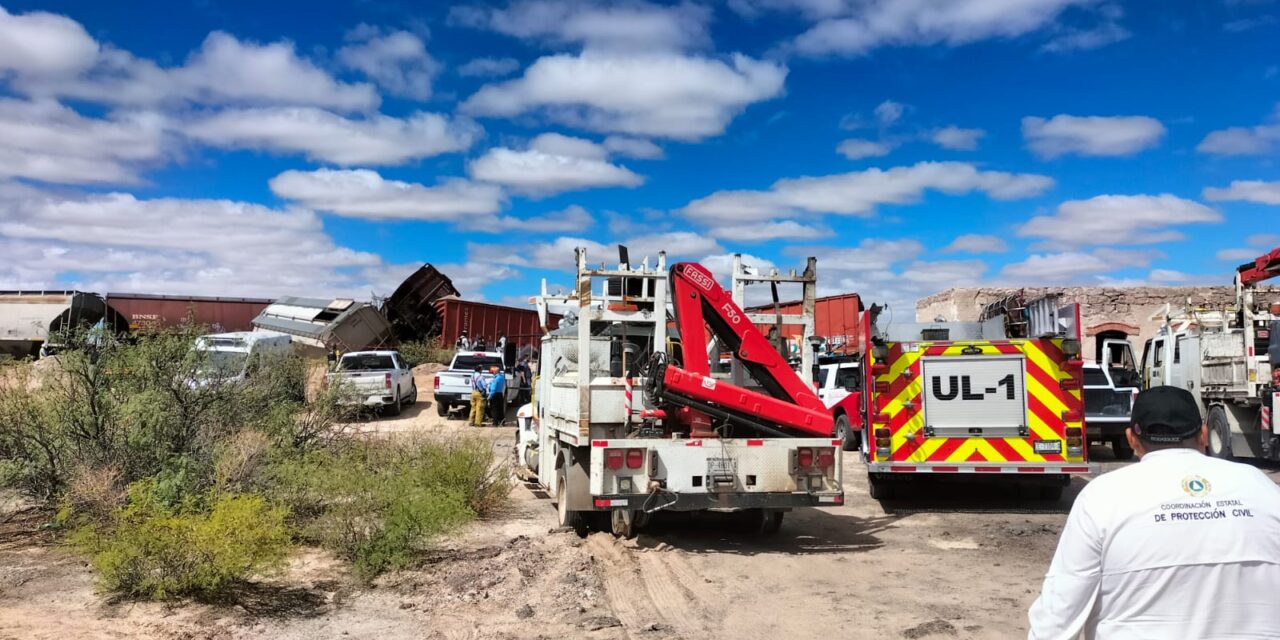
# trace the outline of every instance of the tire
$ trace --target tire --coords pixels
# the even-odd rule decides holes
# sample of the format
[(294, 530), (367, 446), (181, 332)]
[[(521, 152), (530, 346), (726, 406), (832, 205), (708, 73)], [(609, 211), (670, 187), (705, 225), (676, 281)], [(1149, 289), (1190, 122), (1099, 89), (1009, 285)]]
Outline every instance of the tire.
[(1133, 459), (1135, 452), (1124, 439), (1116, 439), (1111, 442), (1111, 446), (1114, 456), (1118, 460), (1126, 461)]
[(776, 535), (779, 531), (783, 522), (784, 512), (773, 510), (763, 510), (759, 527), (757, 531), (759, 535), (766, 536)]
[(438, 415), (442, 417), (447, 417), (451, 408), (449, 404), (443, 402), (437, 401), (436, 405)]
[(393, 403), (386, 406), (387, 413), (392, 416), (397, 416), (401, 415), (403, 408), (401, 398), (397, 395)]
[[(558, 522), (559, 526), (573, 529), (580, 535), (585, 536), (586, 523), (581, 512), (568, 509), (568, 498), (567, 473), (564, 465), (557, 472), (557, 480), (556, 501)], [(566, 465), (571, 463), (565, 461)]]
[(415, 405), (417, 402), (418, 391), (416, 387), (416, 382), (412, 382), (410, 390), (408, 404), (411, 405)]
[(871, 498), (880, 501), (893, 498), (895, 493), (893, 484), (887, 480), (879, 479), (873, 474), (869, 474), (868, 477), (869, 490)]
[(1225, 410), (1220, 406), (1214, 406), (1209, 409), (1207, 424), (1209, 433), (1208, 452), (1213, 457), (1226, 460), (1232, 459), (1231, 438), (1231, 433)]
[(635, 537), (638, 532), (637, 511), (633, 511), (624, 509), (616, 509), (610, 512), (610, 528), (614, 536), (626, 539), (631, 539)]
[(857, 433), (852, 430), (847, 414), (841, 414), (836, 419), (836, 435), (842, 442), (842, 450), (847, 452), (857, 450), (860, 438)]

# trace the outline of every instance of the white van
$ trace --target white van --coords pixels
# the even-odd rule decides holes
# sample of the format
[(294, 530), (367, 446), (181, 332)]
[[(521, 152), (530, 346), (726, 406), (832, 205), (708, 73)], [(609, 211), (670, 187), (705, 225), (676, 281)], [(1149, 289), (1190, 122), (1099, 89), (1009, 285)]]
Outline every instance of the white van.
[(292, 346), (292, 337), (287, 334), (269, 331), (214, 333), (196, 338), (195, 348), (205, 353), (207, 358), (193, 381), (193, 386), (206, 386), (216, 381), (221, 384), (240, 382), (251, 376), (267, 360), (274, 358), (282, 359), (290, 353)]

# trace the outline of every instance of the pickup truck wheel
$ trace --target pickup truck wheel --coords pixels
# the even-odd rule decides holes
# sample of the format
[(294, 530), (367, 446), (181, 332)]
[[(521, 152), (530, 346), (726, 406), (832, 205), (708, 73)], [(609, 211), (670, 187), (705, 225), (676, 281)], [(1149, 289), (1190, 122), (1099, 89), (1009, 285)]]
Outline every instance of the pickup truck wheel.
[(631, 539), (635, 537), (638, 531), (638, 524), (636, 516), (637, 512), (625, 509), (616, 509), (610, 512), (610, 527), (613, 535), (626, 539)]
[(1114, 456), (1118, 460), (1131, 460), (1135, 454), (1134, 450), (1128, 445), (1127, 441), (1122, 438), (1119, 438), (1112, 441), (1111, 444)]
[(447, 417), (451, 408), (449, 404), (443, 402), (437, 401), (436, 405), (438, 415), (442, 417)]
[(392, 416), (397, 416), (401, 415), (403, 409), (401, 399), (397, 394), (392, 404), (387, 405), (387, 413)]
[(418, 391), (416, 387), (416, 382), (412, 382), (411, 386), (407, 404), (411, 405), (415, 405), (417, 402)]
[(860, 437), (852, 430), (848, 416), (846, 414), (842, 414), (836, 418), (836, 430), (837, 436), (842, 442), (842, 449), (847, 452), (857, 450)]
[(1207, 423), (1209, 434), (1208, 453), (1214, 457), (1228, 460), (1232, 459), (1231, 442), (1231, 434), (1225, 411), (1221, 406), (1214, 406), (1209, 410)]

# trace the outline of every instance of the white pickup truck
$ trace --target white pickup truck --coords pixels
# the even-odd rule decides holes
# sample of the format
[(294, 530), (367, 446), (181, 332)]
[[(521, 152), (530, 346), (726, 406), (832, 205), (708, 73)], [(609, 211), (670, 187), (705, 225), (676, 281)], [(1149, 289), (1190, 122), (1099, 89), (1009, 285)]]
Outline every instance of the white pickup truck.
[(433, 393), (438, 415), (445, 416), (455, 407), (469, 406), (472, 387), (472, 380), (477, 366), (481, 367), (481, 376), (487, 388), (494, 375), (489, 371), (496, 366), (501, 374), (506, 376), (506, 385), (505, 396), (509, 404), (514, 401), (520, 392), (514, 375), (505, 371), (502, 352), (493, 351), (457, 351), (448, 369), (437, 373), (435, 377)]
[(326, 377), (330, 385), (338, 384), (347, 385), (351, 393), (348, 402), (385, 409), (393, 415), (400, 415), (403, 405), (416, 403), (417, 391), (412, 372), (405, 364), (399, 352), (390, 350), (352, 352), (344, 354), (336, 365), (335, 370)]

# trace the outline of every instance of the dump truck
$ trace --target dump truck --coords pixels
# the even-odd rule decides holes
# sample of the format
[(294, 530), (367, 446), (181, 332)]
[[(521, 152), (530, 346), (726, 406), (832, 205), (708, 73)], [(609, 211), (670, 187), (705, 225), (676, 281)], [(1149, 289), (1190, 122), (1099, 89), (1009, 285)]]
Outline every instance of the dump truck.
[(1061, 305), (1055, 296), (1028, 300), (1017, 294), (985, 307), (978, 322), (902, 322), (873, 305), (864, 344), (872, 345), (864, 356), (864, 399), (867, 422), (862, 447), (872, 497), (879, 500), (893, 497), (906, 480), (923, 475), (997, 479), (1037, 487), (1041, 498), (1057, 500), (1073, 474), (1091, 473), (1085, 444), (1079, 305)]
[(1160, 332), (1145, 344), (1142, 361), (1143, 375), (1148, 386), (1169, 385), (1186, 388), (1199, 398), (1202, 414), (1209, 429), (1208, 452), (1214, 456), (1280, 460), (1280, 353), (1280, 340), (1275, 335), (1280, 329), (1280, 293), (1261, 294), (1258, 284), (1280, 275), (1280, 247), (1238, 267), (1235, 277), (1236, 300), (1233, 307), (1222, 309), (1186, 309), (1174, 312), (1166, 307)]
[[(519, 410), (516, 456), (524, 475), (554, 496), (560, 525), (582, 530), (606, 527), (618, 536), (631, 536), (657, 511), (740, 511), (762, 534), (778, 531), (785, 512), (794, 508), (843, 505), (840, 440), (834, 439), (834, 420), (813, 389), (774, 348), (704, 266), (685, 262), (667, 267), (665, 254), (658, 254), (655, 266), (630, 264), (624, 252), (617, 266), (589, 266), (585, 250), (577, 249), (577, 285), (569, 295), (550, 295), (545, 285), (535, 301), (541, 319), (554, 307), (570, 308), (563, 322), (541, 340), (541, 356), (531, 404)], [(724, 374), (711, 373), (712, 340), (729, 351), (751, 380), (737, 385)], [(810, 299), (817, 284), (813, 259), (801, 280)]]

